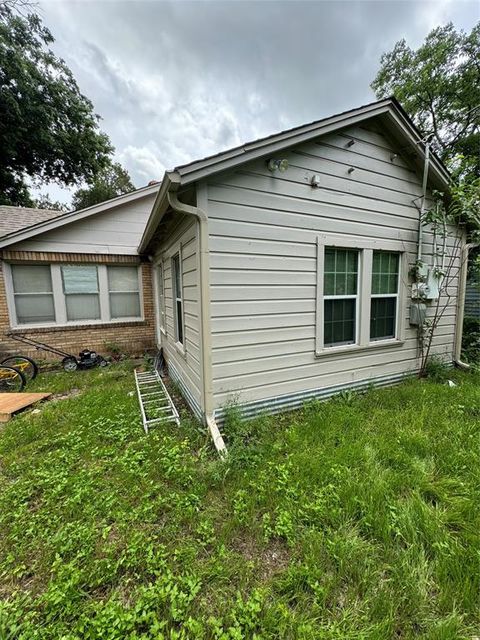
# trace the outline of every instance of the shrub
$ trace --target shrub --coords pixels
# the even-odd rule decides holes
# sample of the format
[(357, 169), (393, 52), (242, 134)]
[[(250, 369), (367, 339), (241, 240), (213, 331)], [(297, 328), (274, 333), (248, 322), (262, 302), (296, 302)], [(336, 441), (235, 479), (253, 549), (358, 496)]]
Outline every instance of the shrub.
[(472, 317), (465, 317), (463, 327), (463, 333), (462, 354), (464, 359), (468, 362), (474, 364), (480, 364), (480, 319)]
[(450, 374), (450, 369), (445, 361), (444, 361), (438, 356), (434, 355), (430, 356), (425, 365), (424, 372), (424, 377), (428, 378), (434, 382), (440, 382), (438, 383), (446, 382)]

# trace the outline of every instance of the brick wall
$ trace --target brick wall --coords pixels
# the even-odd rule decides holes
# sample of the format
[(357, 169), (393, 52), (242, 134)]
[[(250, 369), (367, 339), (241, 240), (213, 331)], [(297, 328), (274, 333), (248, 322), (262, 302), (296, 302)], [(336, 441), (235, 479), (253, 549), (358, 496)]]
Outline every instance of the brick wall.
[[(34, 328), (16, 329), (12, 333), (24, 333), (33, 339), (50, 344), (74, 355), (84, 348), (94, 349), (103, 355), (108, 355), (107, 343), (117, 345), (125, 354), (140, 355), (155, 346), (154, 306), (152, 286), (152, 271), (150, 263), (142, 263), (143, 302), (144, 306), (144, 321), (118, 322), (107, 324), (94, 324), (78, 325), (70, 327)], [(9, 251), (4, 251), (1, 255), (1, 259), (16, 262), (46, 262), (114, 264), (138, 264), (141, 260), (133, 256), (123, 256), (84, 254), (62, 254)], [(0, 260), (0, 353), (21, 353), (39, 359), (58, 360), (59, 356), (31, 348), (4, 335), (11, 330), (6, 295), (2, 260)]]

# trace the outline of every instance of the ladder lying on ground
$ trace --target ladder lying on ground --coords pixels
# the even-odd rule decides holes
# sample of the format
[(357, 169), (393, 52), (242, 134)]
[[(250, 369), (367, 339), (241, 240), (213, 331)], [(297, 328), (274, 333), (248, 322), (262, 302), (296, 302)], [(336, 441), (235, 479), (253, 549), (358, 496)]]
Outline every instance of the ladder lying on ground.
[(139, 372), (135, 370), (135, 379), (137, 391), (142, 417), (144, 430), (147, 434), (150, 426), (171, 422), (180, 423), (179, 414), (166, 388), (164, 383), (156, 369), (145, 372)]

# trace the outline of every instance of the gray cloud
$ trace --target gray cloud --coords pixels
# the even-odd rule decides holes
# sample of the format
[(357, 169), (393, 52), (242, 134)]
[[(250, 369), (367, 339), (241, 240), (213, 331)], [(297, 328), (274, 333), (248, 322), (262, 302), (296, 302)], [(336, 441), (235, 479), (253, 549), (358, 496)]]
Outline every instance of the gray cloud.
[(470, 29), (478, 18), (477, 2), (438, 0), (431, 2), (384, 1), (280, 2), (225, 1), (221, 2), (53, 2), (45, 0), (40, 4), (44, 20), (56, 38), (55, 49), (69, 64), (83, 92), (93, 101), (96, 111), (103, 117), (102, 126), (116, 147), (116, 156), (129, 170), (137, 186), (160, 177), (164, 169), (207, 155), (236, 144), (373, 100), (369, 85), (375, 75), (381, 54), (404, 36), (412, 46), (417, 46), (433, 26), (452, 20), (457, 26)]

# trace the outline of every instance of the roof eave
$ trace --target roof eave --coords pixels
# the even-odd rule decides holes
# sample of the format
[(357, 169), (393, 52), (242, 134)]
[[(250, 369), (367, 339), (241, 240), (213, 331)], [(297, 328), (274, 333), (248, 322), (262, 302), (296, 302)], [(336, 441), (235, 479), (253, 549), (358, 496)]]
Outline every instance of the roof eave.
[[(397, 127), (409, 141), (412, 147), (421, 155), (425, 155), (425, 147), (421, 140), (421, 135), (397, 101), (391, 97), (387, 99), (325, 119), (316, 123), (297, 128), (247, 144), (206, 159), (176, 168), (175, 172), (180, 176), (181, 184), (186, 185), (217, 173), (234, 168), (248, 161), (257, 159), (262, 157), (329, 133), (344, 127), (375, 117), (383, 115), (390, 117)], [(450, 177), (448, 171), (436, 156), (431, 154), (431, 171), (437, 182), (437, 186), (448, 188)]]
[(35, 236), (83, 219), (101, 212), (110, 210), (127, 203), (150, 195), (160, 188), (160, 183), (141, 188), (134, 191), (111, 199), (84, 209), (68, 212), (55, 218), (35, 224), (15, 232), (6, 235), (0, 238), (0, 249), (23, 241)]
[(168, 208), (168, 202), (167, 193), (172, 188), (176, 189), (180, 186), (181, 180), (180, 175), (175, 171), (166, 171), (163, 178), (152, 208), (152, 210), (141, 238), (137, 251), (140, 254), (145, 253), (160, 221)]

